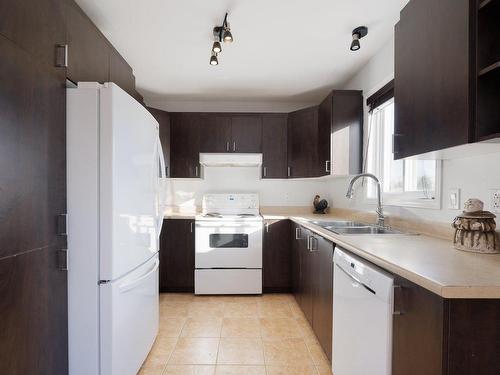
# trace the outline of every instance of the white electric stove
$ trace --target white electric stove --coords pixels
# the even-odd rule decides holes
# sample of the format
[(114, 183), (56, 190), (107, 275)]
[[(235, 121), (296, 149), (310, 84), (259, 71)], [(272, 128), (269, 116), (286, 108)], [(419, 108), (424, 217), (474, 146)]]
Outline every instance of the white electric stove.
[(202, 214), (196, 216), (195, 246), (195, 294), (262, 294), (262, 239), (263, 219), (259, 211), (259, 201), (258, 194), (251, 193), (241, 194), (223, 194), (204, 194), (202, 208)]

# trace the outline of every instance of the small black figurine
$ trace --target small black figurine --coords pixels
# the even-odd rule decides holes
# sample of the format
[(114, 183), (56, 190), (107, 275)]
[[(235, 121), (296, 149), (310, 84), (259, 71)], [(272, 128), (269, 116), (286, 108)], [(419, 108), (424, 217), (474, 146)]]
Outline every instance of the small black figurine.
[(314, 212), (314, 214), (325, 214), (325, 212), (328, 206), (328, 202), (324, 199), (321, 199), (320, 201), (320, 196), (318, 195), (316, 195), (313, 202), (313, 205), (315, 209)]

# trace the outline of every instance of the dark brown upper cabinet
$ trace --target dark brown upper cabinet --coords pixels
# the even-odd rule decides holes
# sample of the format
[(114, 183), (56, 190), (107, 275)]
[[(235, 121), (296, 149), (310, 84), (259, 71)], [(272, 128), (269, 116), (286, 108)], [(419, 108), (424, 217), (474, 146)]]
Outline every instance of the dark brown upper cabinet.
[(288, 138), (287, 143), (288, 167), (287, 176), (293, 178), (318, 177), (320, 168), (318, 158), (318, 107), (311, 107), (290, 113), (288, 117)]
[(199, 162), (200, 144), (200, 129), (203, 124), (203, 115), (195, 113), (171, 113), (171, 171), (170, 176), (174, 178), (197, 178), (201, 176), (201, 171)]
[(262, 139), (262, 151), (263, 155), (262, 176), (264, 178), (287, 178), (287, 114), (263, 114)]
[(266, 219), (264, 225), (263, 248), (263, 292), (290, 292), (292, 289), (292, 263), (290, 236), (291, 224), (289, 220), (282, 220)]
[(35, 1), (27, 0), (16, 0), (14, 1), (0, 1), (0, 33), (28, 52), (37, 62), (53, 67), (55, 66), (55, 49), (57, 45), (66, 43), (66, 32), (64, 18), (64, 2), (59, 0), (39, 0)]
[(200, 129), (200, 152), (207, 153), (218, 153), (229, 152), (231, 149), (231, 116), (220, 114), (205, 114), (200, 116), (203, 118)]
[(159, 124), (159, 133), (160, 141), (162, 146), (165, 163), (165, 173), (166, 177), (170, 177), (170, 146), (171, 130), (170, 117), (169, 112), (153, 108), (147, 107), (148, 111), (155, 117)]
[(242, 153), (258, 153), (262, 152), (262, 115), (235, 115), (231, 117), (231, 128), (232, 138), (231, 151)]
[(134, 96), (136, 92), (135, 89), (135, 78), (132, 69), (120, 54), (114, 48), (110, 47), (109, 62), (109, 81), (113, 82), (119, 86), (125, 91), (132, 96)]
[(440, 1), (426, 0), (412, 1), (402, 10), (400, 20), (395, 29), (395, 116), (394, 157), (398, 159), (494, 138), (500, 138), (500, 110), (497, 104), (500, 99), (500, 76), (499, 72), (500, 50), (500, 27), (497, 21), (500, 14), (498, 1), (492, 1), (479, 9), (479, 2), (466, 0), (446, 0)]
[(73, 0), (66, 0), (66, 6), (68, 57), (67, 77), (74, 82), (84, 81), (99, 82), (101, 83), (109, 81), (110, 54), (111, 48), (107, 40), (87, 16)]

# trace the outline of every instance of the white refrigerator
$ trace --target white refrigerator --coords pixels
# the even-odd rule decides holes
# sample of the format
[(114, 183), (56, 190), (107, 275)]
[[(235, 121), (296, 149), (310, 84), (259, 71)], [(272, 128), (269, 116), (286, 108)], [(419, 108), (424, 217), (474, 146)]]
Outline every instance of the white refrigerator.
[(67, 178), (68, 240), (68, 297), (69, 375), (135, 375), (151, 348), (157, 333), (159, 316), (158, 267), (159, 236), (163, 219), (163, 204), (161, 182), (165, 169), (157, 122), (147, 110), (118, 86), (112, 83), (79, 83), (77, 88), (67, 88)]

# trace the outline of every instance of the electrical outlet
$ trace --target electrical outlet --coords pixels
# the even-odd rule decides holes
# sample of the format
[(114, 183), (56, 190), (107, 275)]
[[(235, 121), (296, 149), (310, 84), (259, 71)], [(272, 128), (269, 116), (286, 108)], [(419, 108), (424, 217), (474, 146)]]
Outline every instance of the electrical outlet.
[(500, 189), (494, 189), (490, 190), (490, 210), (493, 212), (500, 213)]
[(453, 188), (449, 189), (449, 197), (448, 208), (457, 210), (460, 209), (460, 189), (458, 188)]

